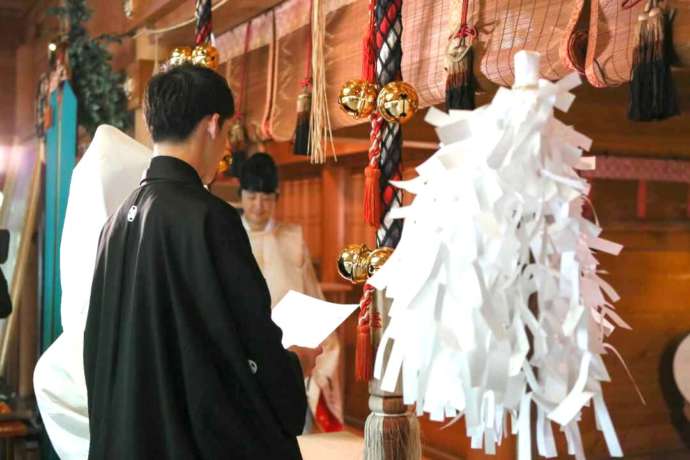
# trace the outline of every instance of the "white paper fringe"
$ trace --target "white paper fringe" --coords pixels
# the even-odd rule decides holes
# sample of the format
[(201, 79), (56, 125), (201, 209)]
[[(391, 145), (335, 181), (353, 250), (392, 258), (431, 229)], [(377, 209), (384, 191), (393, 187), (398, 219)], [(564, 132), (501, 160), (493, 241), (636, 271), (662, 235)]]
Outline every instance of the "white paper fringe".
[[(417, 169), (418, 177), (395, 185), (417, 196), (410, 206), (396, 210), (396, 217), (406, 219), (400, 244), (387, 263), (369, 282), (393, 300), (389, 325), (384, 332), (374, 370), (384, 390), (393, 391), (401, 370), (404, 400), (437, 421), (464, 416), (472, 447), (491, 453), (508, 433), (507, 419), (512, 419), (512, 432), (519, 434), (518, 459), (531, 460), (531, 433), (534, 428), (539, 454), (548, 458), (557, 455), (551, 421), (559, 424), (568, 441), (568, 451), (579, 458), (585, 458), (578, 423), (583, 408), (592, 402), (598, 428), (602, 431), (612, 457), (623, 455), (603, 398), (601, 383), (610, 379), (601, 356), (605, 353), (604, 341), (616, 327), (630, 328), (615, 312), (612, 303), (619, 299), (612, 287), (597, 275), (598, 262), (592, 250), (617, 254), (622, 247), (599, 237), (602, 228), (582, 217), (582, 209), (590, 184), (576, 173), (576, 169), (592, 167), (592, 161), (582, 161), (583, 150), (591, 147), (591, 140), (554, 118), (554, 108), (567, 111), (574, 97), (569, 91), (581, 82), (575, 73), (554, 84), (537, 78), (539, 55), (522, 51), (515, 55), (516, 80), (520, 87), (499, 90), (491, 104), (471, 112), (452, 111), (449, 115), (431, 108), (427, 120), (436, 126), (443, 146)], [(382, 354), (388, 341), (393, 342), (388, 365), (383, 369)], [(536, 425), (531, 427), (530, 410), (533, 401), (537, 412)]]

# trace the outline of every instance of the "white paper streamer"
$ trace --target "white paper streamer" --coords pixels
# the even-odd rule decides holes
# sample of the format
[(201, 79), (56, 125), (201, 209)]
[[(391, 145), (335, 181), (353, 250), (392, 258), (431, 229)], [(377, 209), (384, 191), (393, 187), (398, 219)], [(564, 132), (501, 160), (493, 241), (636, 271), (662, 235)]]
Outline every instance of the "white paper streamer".
[[(619, 299), (614, 289), (598, 275), (598, 264), (592, 250), (617, 254), (622, 246), (599, 237), (602, 228), (582, 217), (582, 207), (590, 186), (575, 170), (595, 168), (595, 161), (581, 157), (591, 145), (590, 139), (554, 118), (554, 109), (568, 111), (575, 97), (569, 92), (581, 82), (575, 73), (554, 84), (537, 78), (538, 56), (522, 51), (515, 56), (517, 87), (498, 91), (491, 104), (471, 112), (430, 110), (425, 119), (436, 127), (442, 146), (433, 156), (417, 168), (418, 177), (394, 185), (415, 195), (415, 201), (395, 214), (406, 221), (400, 242), (392, 257), (369, 282), (393, 300), (389, 322), (377, 354), (374, 373), (384, 390), (394, 391), (402, 367), (404, 400), (435, 420), (464, 416), (472, 447), (492, 453), (508, 433), (507, 420), (512, 419), (512, 432), (519, 435), (518, 459), (531, 460), (531, 431), (535, 428), (538, 454), (548, 457), (557, 456), (551, 422), (559, 424), (568, 441), (568, 451), (578, 458), (585, 458), (578, 424), (583, 408), (593, 402), (595, 417), (612, 456), (623, 455), (603, 398), (601, 382), (610, 380), (601, 356), (609, 347), (604, 341), (616, 327), (629, 328), (611, 304)], [(393, 344), (387, 365), (382, 358), (388, 341)], [(531, 403), (536, 404), (537, 416), (534, 428), (530, 416)], [(527, 330), (533, 338), (531, 351)]]

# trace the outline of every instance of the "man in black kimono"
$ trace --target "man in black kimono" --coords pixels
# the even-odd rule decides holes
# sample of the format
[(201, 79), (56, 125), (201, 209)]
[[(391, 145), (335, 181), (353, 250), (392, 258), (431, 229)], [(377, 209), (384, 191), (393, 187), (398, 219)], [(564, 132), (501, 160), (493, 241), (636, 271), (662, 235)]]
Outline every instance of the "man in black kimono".
[(232, 95), (224, 79), (209, 69), (184, 64), (152, 77), (146, 92), (146, 120), (154, 142), (154, 157), (139, 187), (106, 223), (101, 234), (84, 339), (84, 358), (91, 436), (89, 458), (95, 460), (300, 459), (296, 436), (302, 432), (306, 407), (302, 367), (310, 372), (317, 351), (297, 349), (295, 354), (281, 347), (282, 331), (270, 320), (270, 296), (235, 208), (210, 194), (203, 186), (214, 179), (234, 110)]

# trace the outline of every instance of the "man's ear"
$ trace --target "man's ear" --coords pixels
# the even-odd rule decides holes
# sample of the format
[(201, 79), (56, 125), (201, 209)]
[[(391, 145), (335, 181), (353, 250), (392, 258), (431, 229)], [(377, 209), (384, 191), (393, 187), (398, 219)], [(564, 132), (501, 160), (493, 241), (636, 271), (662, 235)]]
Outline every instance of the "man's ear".
[(219, 113), (215, 113), (210, 116), (207, 127), (207, 131), (211, 139), (215, 140), (217, 136), (219, 136), (221, 132), (221, 122)]

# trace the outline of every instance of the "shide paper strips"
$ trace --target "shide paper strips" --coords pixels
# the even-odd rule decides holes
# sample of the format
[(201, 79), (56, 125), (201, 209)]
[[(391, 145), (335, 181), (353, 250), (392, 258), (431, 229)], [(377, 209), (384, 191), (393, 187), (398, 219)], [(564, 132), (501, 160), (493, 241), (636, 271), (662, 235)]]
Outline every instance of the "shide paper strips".
[[(430, 110), (426, 120), (436, 127), (442, 147), (417, 169), (418, 177), (394, 184), (416, 196), (409, 206), (396, 210), (396, 217), (406, 220), (401, 240), (392, 257), (369, 282), (392, 299), (389, 325), (385, 330), (377, 353), (374, 374), (385, 390), (393, 391), (401, 374), (404, 403), (415, 404), (419, 415), (426, 411), (434, 421), (464, 417), (472, 446), (492, 453), (510, 431), (518, 436), (518, 459), (530, 460), (533, 430), (539, 454), (548, 458), (557, 455), (552, 422), (559, 424), (568, 442), (568, 451), (578, 458), (585, 458), (578, 424), (583, 408), (592, 404), (598, 429), (602, 431), (611, 456), (623, 455), (603, 398), (601, 382), (610, 380), (601, 356), (610, 348), (604, 341), (616, 327), (630, 328), (614, 310), (617, 292), (597, 274), (598, 263), (593, 251), (619, 254), (621, 246), (600, 238), (601, 227), (583, 218), (582, 209), (590, 184), (575, 171), (595, 168), (594, 161), (581, 155), (592, 146), (590, 139), (554, 118), (554, 109), (567, 111), (575, 98), (569, 91), (581, 83), (576, 73), (554, 83), (538, 79), (539, 55), (522, 51), (515, 56), (516, 84), (512, 90), (501, 88), (490, 104), (471, 112)], [(530, 411), (534, 404), (537, 422), (532, 426)], [(383, 356), (386, 349), (392, 350), (385, 366)]]

